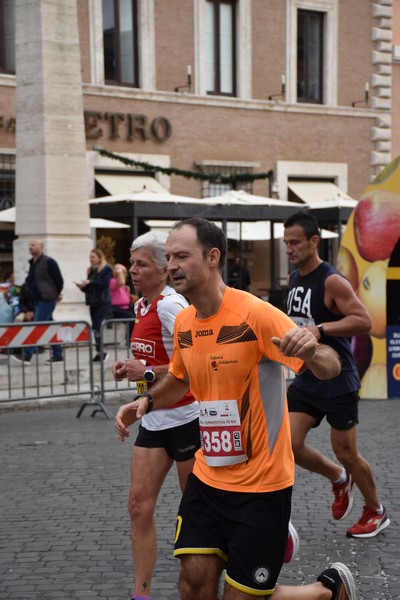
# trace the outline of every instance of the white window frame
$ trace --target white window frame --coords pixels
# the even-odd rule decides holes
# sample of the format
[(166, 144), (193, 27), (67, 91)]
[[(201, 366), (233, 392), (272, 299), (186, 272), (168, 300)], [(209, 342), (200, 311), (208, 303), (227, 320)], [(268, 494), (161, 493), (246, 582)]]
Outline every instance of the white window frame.
[(337, 102), (338, 47), (338, 0), (287, 0), (287, 45), (286, 56), (287, 70), (286, 79), (287, 83), (286, 90), (288, 102), (293, 104), (297, 103), (297, 15), (299, 9), (322, 12), (326, 15), (324, 31), (323, 80), (323, 105), (336, 106)]
[[(155, 91), (156, 83), (155, 52), (155, 31), (154, 0), (138, 0), (138, 13), (139, 24), (138, 28), (139, 36), (139, 81), (140, 89), (147, 91)], [(90, 44), (90, 53), (91, 83), (98, 85), (105, 85), (104, 76), (103, 28), (102, 3), (100, 0), (89, 0)]]
[[(289, 181), (298, 178), (308, 178), (324, 180), (330, 180), (342, 190), (347, 193), (348, 187), (348, 167), (347, 163), (335, 163), (296, 161), (277, 161), (276, 166), (276, 180), (279, 192), (279, 199), (288, 201), (288, 185)], [(299, 208), (302, 206), (299, 203)]]
[[(235, 97), (242, 98), (251, 98), (252, 82), (252, 37), (251, 14), (251, 0), (237, 0), (236, 21), (237, 40), (236, 41), (236, 65), (237, 71), (236, 75), (237, 87)], [(206, 0), (194, 0), (194, 41), (195, 45), (194, 76), (195, 94), (200, 95), (207, 95), (206, 76), (206, 41), (205, 18), (205, 8)]]

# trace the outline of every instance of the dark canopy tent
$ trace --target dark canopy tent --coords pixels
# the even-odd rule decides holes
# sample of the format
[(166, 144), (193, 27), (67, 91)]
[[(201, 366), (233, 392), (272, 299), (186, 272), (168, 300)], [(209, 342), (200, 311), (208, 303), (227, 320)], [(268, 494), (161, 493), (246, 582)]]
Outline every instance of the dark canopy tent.
[(269, 221), (271, 228), (271, 260), (270, 269), (272, 288), (275, 281), (275, 266), (273, 226), (274, 222), (283, 222), (292, 214), (300, 209), (308, 212), (308, 206), (273, 199), (260, 197), (238, 192), (224, 195), (217, 198), (211, 198), (201, 199), (147, 191), (134, 194), (124, 194), (116, 196), (108, 196), (90, 200), (90, 212), (92, 217), (111, 218), (131, 223), (133, 239), (139, 234), (139, 222), (146, 219), (169, 220), (175, 221), (195, 216), (200, 216), (212, 221), (221, 221), (223, 229), (226, 234), (226, 222), (231, 221)]
[[(337, 198), (309, 204), (290, 202), (249, 194), (243, 191), (230, 191), (218, 197), (201, 199), (148, 190), (135, 193), (114, 195), (89, 200), (91, 217), (95, 217), (122, 221), (131, 225), (132, 239), (140, 234), (139, 224), (144, 221), (153, 219), (171, 221), (175, 221), (194, 216), (201, 216), (212, 221), (221, 221), (223, 230), (227, 234), (227, 222), (241, 222), (268, 221), (270, 225), (271, 252), (269, 264), (272, 296), (275, 291), (280, 292), (276, 283), (274, 223), (283, 222), (290, 216), (300, 210), (315, 215), (321, 227), (332, 227), (337, 229), (340, 243), (342, 226), (349, 218), (357, 202), (351, 199)], [(224, 277), (227, 281), (227, 265), (225, 265)]]

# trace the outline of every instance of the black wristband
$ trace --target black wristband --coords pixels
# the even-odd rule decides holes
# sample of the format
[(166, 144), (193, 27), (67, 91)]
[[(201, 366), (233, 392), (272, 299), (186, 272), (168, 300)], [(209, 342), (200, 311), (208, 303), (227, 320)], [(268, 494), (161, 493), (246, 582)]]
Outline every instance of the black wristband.
[(321, 339), (325, 334), (324, 329), (322, 324), (320, 324), (316, 325), (316, 326), (320, 334)]
[(147, 414), (151, 412), (153, 408), (154, 403), (154, 399), (151, 395), (150, 393), (141, 393), (143, 394), (139, 394), (134, 397), (134, 401), (135, 401), (141, 397), (147, 397), (148, 401), (148, 405), (145, 414)]

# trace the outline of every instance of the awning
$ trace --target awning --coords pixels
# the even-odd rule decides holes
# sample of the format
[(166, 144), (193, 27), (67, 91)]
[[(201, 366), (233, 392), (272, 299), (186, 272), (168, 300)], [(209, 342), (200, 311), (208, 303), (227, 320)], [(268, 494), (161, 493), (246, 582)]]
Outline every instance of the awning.
[(330, 182), (304, 181), (288, 181), (288, 189), (298, 197), (298, 199), (312, 207), (315, 203), (323, 203), (324, 201), (337, 202), (340, 204), (343, 201), (353, 201), (356, 206), (356, 201), (349, 196), (349, 195), (334, 184)]
[(148, 190), (156, 192), (168, 192), (154, 177), (143, 175), (129, 175), (113, 173), (108, 174), (95, 174), (95, 180), (111, 195), (115, 195), (134, 192), (139, 192), (144, 190)]

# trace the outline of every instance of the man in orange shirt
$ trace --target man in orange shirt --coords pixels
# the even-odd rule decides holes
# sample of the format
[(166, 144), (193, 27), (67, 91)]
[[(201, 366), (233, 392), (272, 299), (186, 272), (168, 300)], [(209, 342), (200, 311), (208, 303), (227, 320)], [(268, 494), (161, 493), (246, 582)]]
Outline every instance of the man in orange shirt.
[(174, 334), (174, 350), (167, 375), (147, 394), (138, 396), (135, 401), (120, 408), (115, 420), (116, 432), (122, 441), (129, 435), (129, 425), (148, 412), (174, 403), (189, 387), (200, 404), (200, 425), (202, 448), (197, 452), (193, 472), (189, 477), (178, 513), (174, 556), (181, 558), (180, 592), (182, 600), (218, 600), (218, 583), (222, 570), (226, 570), (224, 600), (241, 600), (274, 596), (274, 600), (356, 600), (354, 579), (345, 564), (335, 563), (321, 573), (316, 582), (302, 586), (276, 586), (287, 543), (294, 472), (284, 373), (286, 367), (298, 372), (307, 367), (320, 379), (329, 379), (340, 374), (340, 362), (334, 350), (317, 342), (311, 332), (294, 326), (293, 321), (276, 308), (246, 292), (226, 287), (221, 275), (226, 256), (226, 240), (222, 230), (203, 218), (191, 218), (176, 224), (167, 240), (166, 249), (169, 273), (176, 291), (187, 297), (191, 305), (177, 315)]

